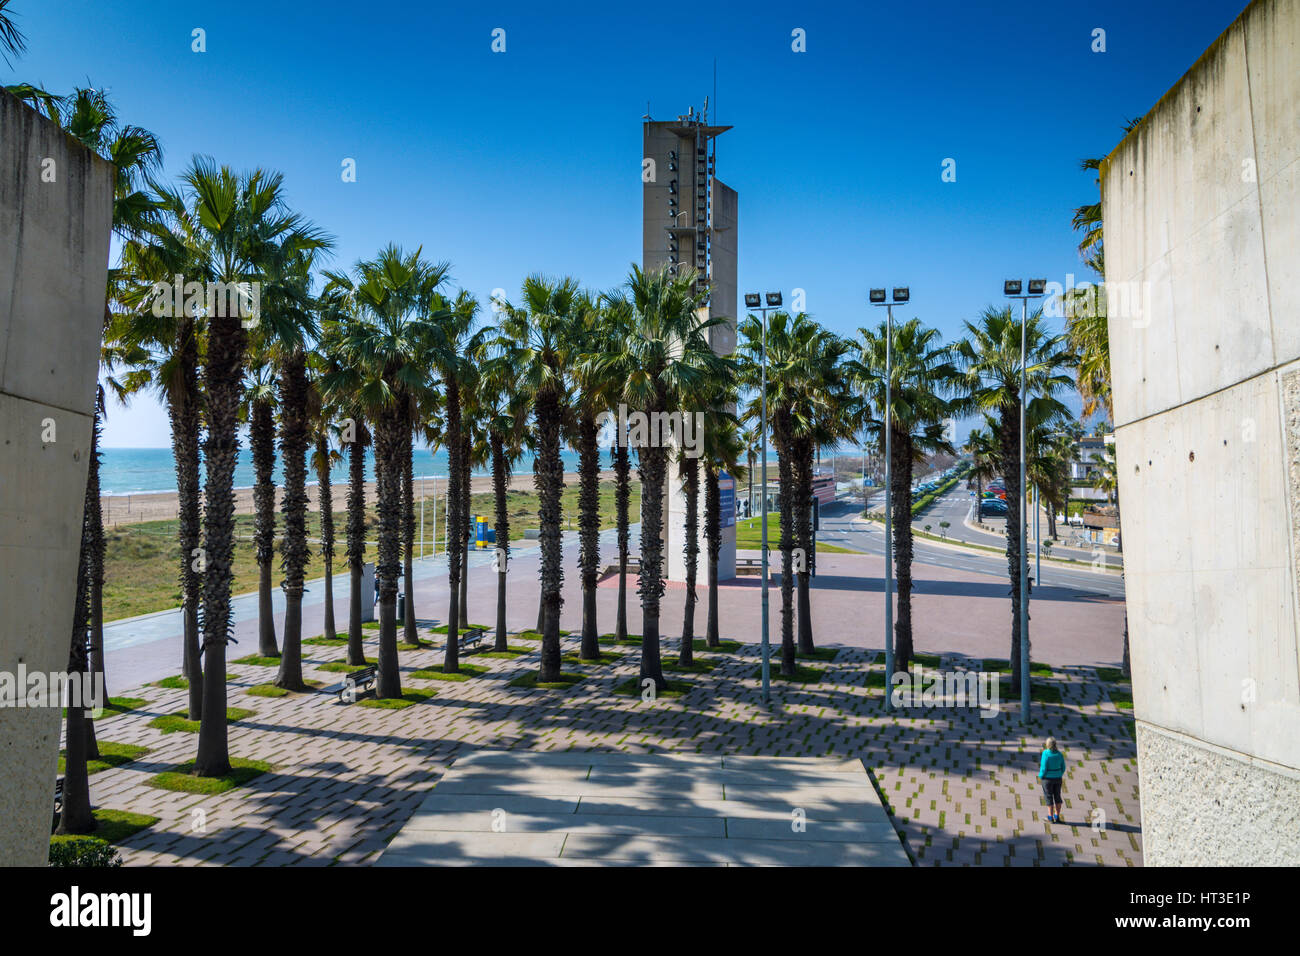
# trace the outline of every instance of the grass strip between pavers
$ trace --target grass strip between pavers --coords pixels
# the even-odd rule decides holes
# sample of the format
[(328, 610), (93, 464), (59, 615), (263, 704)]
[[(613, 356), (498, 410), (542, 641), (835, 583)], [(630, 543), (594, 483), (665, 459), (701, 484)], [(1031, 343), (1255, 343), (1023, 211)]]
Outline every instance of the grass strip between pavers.
[(424, 680), (464, 681), (491, 672), (488, 668), (462, 662), (458, 663), (459, 671), (450, 673), (444, 672), (444, 665), (440, 664), (411, 672), (409, 676)]
[[(188, 719), (188, 711), (180, 711), (175, 713), (156, 717), (147, 725), (167, 734), (177, 732), (199, 733), (201, 721)], [(226, 713), (227, 723), (234, 723), (253, 715), (254, 711), (242, 708), (228, 707)]]
[(67, 834), (51, 835), (50, 840), (51, 844), (87, 839), (94, 840), (109, 844), (116, 844), (145, 829), (151, 827), (159, 821), (159, 817), (106, 808), (94, 809), (92, 814), (98, 825), (94, 831), (88, 834)]
[(220, 777), (198, 777), (193, 772), (195, 764), (193, 760), (179, 765), (172, 770), (157, 774), (148, 781), (149, 786), (174, 791), (209, 795), (222, 793), (244, 786), (257, 777), (271, 770), (271, 765), (264, 761), (230, 757), (231, 771)]
[(529, 671), (509, 681), (507, 686), (531, 689), (560, 690), (567, 690), (586, 679), (584, 675), (568, 672), (561, 672), (559, 681), (551, 682), (538, 682), (539, 675), (537, 671)]
[[(87, 760), (87, 773), (94, 774), (128, 763), (148, 753), (149, 748), (143, 746), (99, 740), (97, 744), (100, 757)], [(65, 762), (66, 750), (60, 750), (57, 773), (62, 774), (66, 772)]]
[[(637, 676), (622, 682), (614, 687), (613, 693), (620, 696), (641, 697), (643, 693), (642, 677)], [(667, 689), (658, 692), (654, 697), (659, 698), (677, 698), (683, 696), (692, 689), (692, 685), (684, 681), (667, 680)]]
[(418, 689), (407, 689), (403, 693), (401, 698), (365, 698), (357, 701), (358, 705), (374, 709), (400, 710), (426, 701), (435, 695), (435, 691)]

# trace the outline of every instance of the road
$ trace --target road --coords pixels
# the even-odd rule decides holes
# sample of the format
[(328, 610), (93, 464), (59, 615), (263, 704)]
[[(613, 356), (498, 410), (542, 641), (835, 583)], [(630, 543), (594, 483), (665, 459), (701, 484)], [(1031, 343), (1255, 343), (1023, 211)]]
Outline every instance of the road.
[[(822, 508), (818, 540), (874, 555), (884, 555), (884, 526), (867, 523), (861, 517), (861, 506), (855, 501), (843, 499)], [(929, 542), (918, 538), (913, 545), (916, 561), (939, 566), (1009, 578), (1004, 554)], [(1093, 571), (1085, 567), (1073, 568), (1050, 562), (1043, 562), (1043, 579), (1045, 583), (1088, 593), (1124, 598), (1123, 577), (1118, 574)], [(959, 486), (939, 501), (925, 516), (924, 521), (937, 527), (940, 519), (951, 522), (950, 536), (962, 523), (969, 500), (966, 491)], [(883, 492), (871, 501), (873, 508), (883, 508)], [(1034, 562), (1031, 554), (1029, 571), (1034, 574)]]

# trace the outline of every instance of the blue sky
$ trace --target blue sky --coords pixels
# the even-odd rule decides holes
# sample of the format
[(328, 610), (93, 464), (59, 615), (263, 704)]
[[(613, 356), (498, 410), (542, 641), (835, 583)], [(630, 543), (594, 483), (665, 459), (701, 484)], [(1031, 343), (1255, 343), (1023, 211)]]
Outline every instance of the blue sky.
[[(711, 96), (717, 62), (716, 121), (736, 127), (719, 139), (718, 175), (740, 193), (740, 291), (803, 288), (809, 313), (842, 335), (879, 318), (864, 303), (870, 285), (909, 284), (913, 303), (895, 317), (919, 316), (951, 338), (986, 305), (999, 303), (1003, 277), (1085, 275), (1069, 225), (1072, 208), (1096, 196), (1095, 175), (1078, 171), (1079, 158), (1110, 152), (1126, 119), (1148, 110), (1244, 8), (1245, 0), (1156, 0), (1092, 3), (888, 3), (846, 10), (822, 3), (689, 4), (695, 29), (687, 39), (641, 4), (450, 4), (245, 2), (193, 3), (174, 0), (15, 0), (11, 8), (28, 39), (28, 53), (0, 71), (0, 82), (31, 81), (58, 93), (88, 82), (108, 89), (123, 119), (152, 129), (163, 141), (169, 175), (201, 152), (238, 168), (267, 167), (284, 172), (290, 203), (337, 238), (333, 266), (346, 266), (392, 241), (452, 263), (454, 283), (486, 301), (494, 287), (514, 292), (528, 273), (571, 274), (596, 290), (617, 286), (640, 255), (641, 117), (671, 118)], [(166, 415), (148, 398), (109, 412), (105, 446), (167, 446)], [(356, 159), (357, 182), (341, 181), (343, 159)], [(193, 29), (206, 30), (206, 53), (191, 52)], [(492, 53), (492, 30), (505, 29), (505, 53)], [(941, 181), (942, 163), (956, 160), (956, 182)], [(805, 31), (806, 53), (791, 50), (794, 29)], [(1105, 29), (1105, 53), (1092, 52), (1095, 28)]]

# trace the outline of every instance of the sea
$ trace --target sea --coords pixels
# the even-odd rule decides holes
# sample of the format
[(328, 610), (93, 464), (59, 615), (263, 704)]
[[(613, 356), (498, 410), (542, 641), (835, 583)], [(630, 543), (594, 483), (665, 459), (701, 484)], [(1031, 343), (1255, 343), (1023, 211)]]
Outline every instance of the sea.
[[(173, 454), (170, 448), (101, 448), (101, 493), (106, 496), (177, 492)], [(442, 449), (434, 451), (427, 449), (416, 449), (413, 456), (415, 477), (444, 478), (448, 475), (446, 451)], [(237, 488), (252, 488), (255, 481), (251, 450), (245, 447), (240, 449), (233, 485)], [(348, 463), (344, 460), (334, 463), (331, 469), (331, 484), (347, 483)], [(578, 471), (579, 456), (575, 450), (564, 449), (561, 456), (566, 472)], [(514, 473), (532, 475), (533, 456), (529, 453), (514, 465)], [(612, 455), (610, 449), (602, 449), (600, 453), (601, 470), (612, 468)], [(374, 480), (374, 460), (372, 451), (366, 450), (366, 479)], [(273, 475), (276, 485), (282, 484), (282, 461), (278, 454)], [(473, 470), (474, 475), (490, 475), (490, 468)], [(315, 484), (315, 472), (309, 469), (309, 484)]]

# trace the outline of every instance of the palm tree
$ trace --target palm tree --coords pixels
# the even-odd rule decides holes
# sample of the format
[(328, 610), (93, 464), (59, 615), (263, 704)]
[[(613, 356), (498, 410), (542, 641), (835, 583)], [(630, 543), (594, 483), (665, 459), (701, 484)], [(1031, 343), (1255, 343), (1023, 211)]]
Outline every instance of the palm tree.
[(597, 620), (596, 587), (600, 571), (599, 532), (600, 415), (606, 412), (623, 384), (622, 376), (609, 375), (609, 367), (600, 365), (600, 358), (614, 349), (622, 328), (610, 315), (620, 310), (601, 306), (603, 298), (581, 295), (578, 300), (572, 336), (575, 353), (574, 372), (575, 393), (573, 399), (574, 433), (579, 454), (579, 564), (583, 603), (580, 660), (600, 660), (599, 630)]
[(527, 410), (514, 386), (514, 370), (502, 355), (494, 354), (485, 361), (479, 393), (490, 454), (494, 500), (494, 529), (497, 554), (497, 607), (494, 651), (508, 650), (506, 623), (507, 571), (510, 550), (509, 535), (508, 487), (513, 466), (522, 455), (527, 439), (526, 428)]
[(428, 319), (427, 306), (449, 271), (448, 263), (430, 265), (422, 259), (419, 250), (409, 254), (390, 244), (375, 259), (357, 263), (355, 281), (330, 273), (331, 284), (349, 289), (362, 309), (363, 320), (344, 328), (340, 348), (345, 364), (360, 371), (358, 397), (368, 421), (373, 422), (379, 519), (377, 578), (379, 590), (380, 632), (376, 693), (380, 699), (401, 698), (396, 632), (396, 598), (401, 570), (402, 456), (407, 447), (413, 420), (408, 402), (428, 389), (427, 370), (421, 358), (435, 332), (435, 324)]
[(462, 621), (463, 581), (467, 576), (465, 543), (468, 525), (466, 486), (467, 477), (465, 412), (474, 386), (475, 362), (486, 338), (486, 331), (474, 332), (479, 307), (477, 299), (462, 289), (454, 298), (436, 295), (429, 306), (437, 318), (433, 323), (427, 361), (439, 374), (442, 386), (443, 427), (439, 439), (447, 451), (448, 480), (446, 524), (448, 548), (448, 570), (449, 607), (443, 669), (447, 674), (459, 671), (459, 633)]
[(283, 650), (275, 685), (293, 691), (306, 691), (301, 665), (302, 609), (305, 569), (310, 551), (307, 539), (308, 496), (306, 486), (308, 448), (311, 443), (311, 386), (308, 375), (308, 343), (318, 332), (315, 314), (317, 305), (310, 293), (313, 252), (294, 257), (267, 301), (270, 307), (263, 312), (281, 319), (279, 377), (281, 413), (281, 456), (284, 463), (284, 485), (282, 503), (284, 526), (281, 549), (285, 611)]
[[(913, 654), (913, 636), (911, 606), (913, 541), (911, 502), (914, 464), (935, 453), (956, 453), (944, 436), (944, 420), (959, 410), (953, 396), (960, 376), (950, 348), (939, 343), (939, 332), (915, 318), (894, 326), (892, 343), (888, 343), (888, 325), (882, 322), (877, 329), (859, 328), (858, 357), (847, 365), (848, 374), (865, 399), (868, 408), (882, 412), (880, 421), (868, 416), (864, 422), (867, 433), (874, 436), (883, 454), (885, 442), (885, 427), (889, 427), (894, 557), (896, 566), (897, 612), (894, 637), (896, 670), (908, 671)], [(887, 426), (882, 419), (886, 403), (886, 345), (890, 346), (890, 420)]]
[[(223, 776), (230, 771), (226, 717), (225, 659), (231, 628), (230, 596), (233, 576), (234, 520), (233, 476), (238, 454), (237, 416), (243, 373), (247, 333), (234, 296), (216, 295), (208, 319), (208, 343), (204, 372), (209, 426), (204, 451), (205, 466), (203, 568), (203, 651), (205, 659), (202, 713), (195, 773), (200, 776)], [(188, 199), (187, 220), (190, 235), (198, 240), (193, 251), (204, 281), (238, 289), (238, 283), (261, 283), (279, 261), (322, 246), (324, 240), (313, 226), (284, 206), (282, 176), (260, 170), (244, 175), (197, 156), (179, 179)]]
[[(726, 320), (720, 317), (701, 320), (699, 313), (709, 291), (700, 287), (697, 273), (674, 276), (666, 270), (644, 272), (634, 264), (627, 283), (633, 318), (633, 333), (617, 342), (617, 347), (596, 362), (597, 374), (612, 374), (622, 369), (631, 370), (622, 392), (629, 407), (642, 413), (653, 423), (666, 413), (681, 412), (680, 396), (701, 394), (704, 383), (720, 379), (729, 363), (712, 350), (708, 330)], [(638, 588), (643, 614), (640, 681), (652, 680), (657, 694), (668, 688), (662, 672), (659, 623), (661, 598), (664, 592), (663, 506), (669, 451), (662, 440), (639, 440), (633, 435), (632, 444), (638, 448), (642, 489), (641, 528), (641, 562)]]
[(326, 271), (327, 283), (323, 293), (328, 313), (322, 331), (321, 350), (326, 358), (321, 380), (322, 397), (339, 415), (339, 443), (348, 453), (348, 486), (345, 529), (346, 539), (345, 552), (349, 569), (349, 615), (346, 663), (353, 666), (365, 665), (362, 613), (362, 601), (368, 601), (373, 609), (373, 594), (363, 594), (362, 581), (366, 543), (365, 468), (366, 449), (373, 442), (364, 417), (365, 412), (359, 397), (364, 372), (343, 347), (354, 327), (365, 321), (350, 277)]
[[(801, 607), (808, 628), (801, 627), (806, 653), (812, 653), (811, 630), (806, 595), (809, 554), (804, 543), (804, 562), (795, 562), (794, 553), (803, 511), (796, 466), (810, 454), (804, 442), (815, 435), (824, 422), (837, 413), (833, 410), (835, 372), (833, 366), (843, 352), (843, 344), (804, 313), (775, 312), (769, 319), (767, 333), (767, 394), (768, 422), (778, 457), (780, 526), (782, 614), (782, 675), (795, 676), (797, 651), (794, 629), (794, 582), (799, 574)], [(760, 371), (763, 359), (763, 323), (751, 314), (740, 326), (741, 382), (752, 394), (744, 416), (752, 424), (759, 424), (762, 400)]]
[(968, 474), (976, 483), (977, 521), (982, 518), (983, 489), (986, 482), (990, 482), (999, 476), (998, 447), (995, 435), (998, 426), (993, 419), (985, 415), (986, 428), (974, 429), (969, 433), (965, 449), (972, 459), (972, 465)]
[(276, 491), (273, 474), (275, 458), (275, 376), (269, 352), (263, 343), (251, 346), (250, 359), (251, 375), (242, 400), (243, 418), (247, 420), (254, 471), (254, 546), (259, 575), (258, 604), (258, 655), (275, 659), (281, 655), (276, 641), (272, 587), (272, 564), (275, 549)]
[[(719, 621), (718, 562), (722, 540), (721, 497), (718, 483), (724, 471), (737, 483), (748, 475), (748, 469), (739, 464), (740, 456), (748, 450), (752, 456), (752, 447), (748, 447), (734, 415), (723, 409), (734, 404), (734, 390), (730, 388), (720, 393), (716, 406), (710, 411), (705, 436), (704, 480), (705, 484), (705, 535), (707, 560), (708, 603), (705, 644), (712, 649), (720, 646)], [(733, 503), (733, 522), (735, 514)]]
[[(79, 88), (61, 99), (29, 86), (11, 89), (24, 101), (41, 108), (73, 139), (114, 165), (112, 229), (119, 240), (130, 241), (156, 222), (155, 205), (143, 188), (150, 172), (161, 167), (162, 151), (157, 139), (144, 128), (121, 124), (106, 94), (92, 88)], [(102, 603), (105, 545), (101, 510), (98, 441), (102, 426), (104, 406), (102, 393), (97, 390), (92, 426), (92, 445), (88, 470), (76, 599), (78, 611), (86, 614), (74, 628), (73, 663), (83, 672), (89, 669), (104, 673)], [(77, 826), (93, 827), (84, 759), (99, 756), (92, 723), (70, 706), (67, 729), (67, 768), (73, 785), (65, 798), (65, 814)], [(101, 334), (101, 362), (118, 354), (129, 361), (143, 361), (138, 349), (131, 346), (103, 346), (112, 321), (110, 304), (119, 281), (117, 268), (107, 273), (106, 303)], [(25, 48), (25, 40), (0, 5), (0, 47), (16, 54)], [(91, 623), (93, 659), (83, 645), (87, 619)]]
[[(57, 832), (63, 834), (83, 834), (92, 832), (97, 826), (90, 803), (87, 760), (88, 719), (82, 706), (66, 707), (67, 723), (63, 805)], [(88, 640), (87, 627), (89, 615), (87, 596), (89, 558), (91, 551), (91, 504), (88, 500), (83, 512), (82, 535), (75, 582), (73, 623), (67, 671), (70, 679), (75, 680), (88, 670)]]
[(571, 335), (579, 302), (579, 284), (572, 278), (553, 280), (535, 274), (523, 281), (520, 306), (502, 302), (499, 346), (516, 372), (517, 387), (533, 409), (537, 449), (534, 461), (534, 481), (539, 497), (539, 522), (541, 606), (543, 610), (541, 658), (538, 683), (559, 681), (561, 672), (559, 629), (563, 575), (562, 556), (561, 503), (564, 479), (560, 440), (567, 420), (573, 345)]
[(17, 27), (12, 18), (6, 11), (11, 0), (0, 0), (0, 52), (4, 57), (6, 65), (10, 65), (9, 54), (18, 55), (25, 52), (26, 44), (25, 36)]
[[(617, 404), (623, 399), (622, 384), (628, 380), (631, 370), (609, 367), (601, 378), (602, 389), (606, 394), (607, 411), (614, 416), (613, 427), (612, 455), (615, 478), (615, 515), (618, 561), (618, 590), (614, 634), (615, 642), (623, 642), (628, 638), (627, 617), (627, 576), (630, 538), (629, 532), (631, 485), (631, 456), (627, 438), (617, 417)], [(633, 322), (633, 305), (621, 289), (603, 294), (606, 337), (606, 356), (617, 353), (611, 345), (632, 334)]]
[(1013, 687), (1020, 683), (1022, 666), (1029, 666), (1020, 656), (1021, 626), (1021, 563), (1023, 540), (1019, 528), (1024, 497), (1020, 482), (1019, 436), (1021, 409), (1026, 406), (1025, 419), (1046, 423), (1066, 418), (1069, 412), (1054, 394), (1073, 383), (1066, 371), (1075, 363), (1065, 336), (1051, 333), (1044, 324), (1041, 310), (1037, 310), (1025, 320), (1023, 368), (1026, 394), (1021, 395), (1021, 322), (1013, 317), (1010, 307), (985, 309), (977, 321), (965, 323), (966, 335), (955, 347), (957, 357), (964, 367), (961, 388), (970, 408), (996, 416), (997, 463), (1005, 484), (1008, 511), (1006, 523), (1007, 557), (1012, 599), (1011, 654)]
[(334, 409), (325, 402), (322, 392), (322, 363), (329, 361), (319, 353), (313, 353), (309, 360), (310, 380), (309, 418), (314, 436), (314, 445), (310, 461), (311, 470), (316, 474), (324, 582), (324, 613), (323, 636), (331, 641), (337, 638), (333, 590), (333, 563), (335, 547), (335, 532), (331, 478), (331, 468), (342, 460), (342, 455), (332, 447), (338, 432), (337, 426), (333, 425)]

